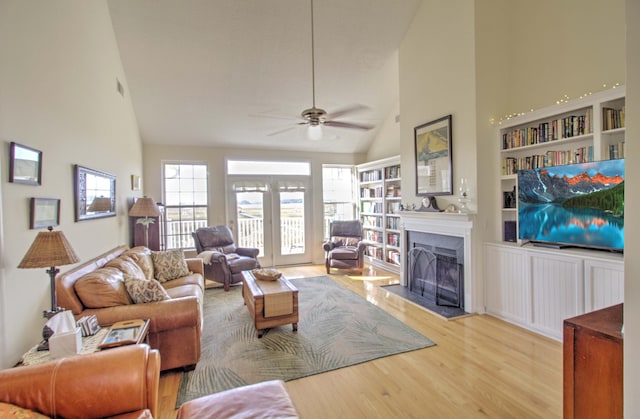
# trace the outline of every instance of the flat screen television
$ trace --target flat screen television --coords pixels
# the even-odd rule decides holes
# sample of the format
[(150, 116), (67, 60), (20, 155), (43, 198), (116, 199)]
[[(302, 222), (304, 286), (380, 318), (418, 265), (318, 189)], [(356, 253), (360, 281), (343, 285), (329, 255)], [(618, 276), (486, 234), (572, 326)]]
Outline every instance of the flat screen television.
[(624, 159), (617, 159), (518, 171), (518, 232), (519, 239), (541, 245), (557, 247), (579, 247), (623, 252), (624, 243)]

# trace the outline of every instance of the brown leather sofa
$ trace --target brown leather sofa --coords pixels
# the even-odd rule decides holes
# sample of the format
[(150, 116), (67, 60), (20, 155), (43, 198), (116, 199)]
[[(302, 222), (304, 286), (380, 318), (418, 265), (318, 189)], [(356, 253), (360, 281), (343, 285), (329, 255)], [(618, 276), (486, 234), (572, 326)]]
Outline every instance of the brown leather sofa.
[(157, 350), (150, 349), (148, 345), (131, 345), (85, 355), (72, 356), (36, 365), (17, 367), (0, 371), (0, 402), (8, 403), (52, 417), (77, 418), (99, 418), (106, 417), (129, 418), (146, 418), (157, 417), (160, 356)]
[[(128, 295), (123, 283), (123, 274), (111, 268), (123, 260), (135, 262), (147, 270), (152, 269), (151, 251), (143, 246), (130, 249), (126, 246), (119, 246), (99, 256), (79, 265), (56, 277), (56, 293), (59, 306), (72, 311), (76, 319), (95, 314), (101, 327), (120, 321), (135, 319), (150, 319), (148, 342), (152, 347), (160, 351), (162, 358), (161, 370), (166, 370), (181, 367), (187, 369), (193, 368), (200, 358), (200, 339), (202, 327), (202, 311), (204, 282), (202, 258), (185, 258), (190, 274), (161, 284), (171, 298), (167, 300), (138, 304), (127, 301)], [(94, 280), (101, 273), (95, 292), (89, 292), (92, 300), (90, 306), (85, 305), (77, 292), (80, 281), (90, 275)], [(105, 277), (105, 272), (113, 274)], [(84, 296), (89, 291), (85, 287)], [(112, 269), (99, 269), (104, 267)]]

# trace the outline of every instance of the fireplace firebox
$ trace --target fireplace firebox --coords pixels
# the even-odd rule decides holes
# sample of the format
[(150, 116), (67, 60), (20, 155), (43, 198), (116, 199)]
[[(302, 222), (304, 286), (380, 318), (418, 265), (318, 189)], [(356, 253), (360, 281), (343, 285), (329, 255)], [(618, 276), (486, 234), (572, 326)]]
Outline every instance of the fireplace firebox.
[(407, 284), (410, 292), (428, 300), (434, 301), (437, 306), (455, 307), (464, 310), (464, 239), (459, 237), (428, 233), (411, 231), (408, 235), (407, 247), (408, 251), (408, 280)]

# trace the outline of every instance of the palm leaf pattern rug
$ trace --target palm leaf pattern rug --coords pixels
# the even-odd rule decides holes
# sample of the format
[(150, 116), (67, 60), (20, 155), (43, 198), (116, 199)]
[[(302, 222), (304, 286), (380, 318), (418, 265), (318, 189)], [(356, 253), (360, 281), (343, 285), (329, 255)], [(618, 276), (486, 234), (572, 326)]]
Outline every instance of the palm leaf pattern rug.
[(343, 287), (327, 277), (295, 279), (291, 281), (299, 291), (299, 323), (297, 332), (293, 332), (291, 325), (280, 326), (269, 330), (259, 339), (241, 295), (241, 287), (234, 287), (228, 292), (216, 288), (206, 290), (204, 299), (204, 327), (201, 342), (202, 349), (201, 358), (194, 370), (182, 374), (176, 406), (194, 398), (245, 385), (274, 379), (291, 380), (332, 370), (387, 356), (436, 345), (432, 341), (353, 292)]

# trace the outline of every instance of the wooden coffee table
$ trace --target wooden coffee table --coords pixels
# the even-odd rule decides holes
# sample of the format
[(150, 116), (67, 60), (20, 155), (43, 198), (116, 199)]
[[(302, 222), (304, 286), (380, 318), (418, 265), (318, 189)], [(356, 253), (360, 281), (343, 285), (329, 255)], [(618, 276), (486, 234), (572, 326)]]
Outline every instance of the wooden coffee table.
[[(282, 277), (274, 281), (265, 281), (257, 280), (251, 271), (242, 271), (243, 279), (242, 292), (245, 305), (247, 306), (255, 327), (258, 333), (259, 338), (263, 336), (265, 329), (288, 324), (292, 324), (293, 331), (297, 331), (297, 327), (299, 318), (298, 313), (298, 291), (286, 278)], [(265, 296), (267, 296), (267, 306), (271, 297), (275, 303), (282, 303), (285, 308), (281, 315), (276, 309), (275, 314), (270, 313), (274, 307), (265, 307)], [(287, 298), (291, 298), (291, 301), (286, 301)]]

